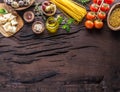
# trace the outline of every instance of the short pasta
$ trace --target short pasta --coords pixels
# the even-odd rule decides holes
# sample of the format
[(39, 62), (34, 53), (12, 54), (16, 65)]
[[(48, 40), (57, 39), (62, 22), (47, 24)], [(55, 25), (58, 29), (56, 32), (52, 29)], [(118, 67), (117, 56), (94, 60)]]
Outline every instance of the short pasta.
[(111, 26), (116, 28), (120, 26), (120, 7), (119, 7), (115, 9), (110, 16), (109, 21), (109, 22)]

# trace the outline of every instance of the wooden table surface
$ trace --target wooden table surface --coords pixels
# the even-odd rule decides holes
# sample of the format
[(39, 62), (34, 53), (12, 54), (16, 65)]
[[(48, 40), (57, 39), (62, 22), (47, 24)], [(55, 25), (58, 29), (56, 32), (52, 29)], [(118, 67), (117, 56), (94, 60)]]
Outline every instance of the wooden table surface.
[[(42, 35), (36, 35), (32, 32), (31, 27), (32, 23), (29, 24), (25, 23), (24, 27), (16, 34), (12, 37), (8, 38), (3, 37), (0, 33), (0, 92), (120, 92), (120, 32), (113, 32), (107, 27), (106, 20), (104, 21), (104, 25), (103, 29), (99, 30), (94, 30), (88, 31), (84, 26), (84, 21), (78, 25), (72, 25), (70, 33), (68, 33), (60, 28), (57, 34), (49, 34), (46, 29)], [(25, 11), (26, 10), (18, 12), (22, 16)], [(87, 10), (89, 10), (89, 5), (86, 5)], [(26, 9), (29, 10), (33, 10), (33, 7)], [(116, 0), (116, 2), (120, 2), (120, 0)]]

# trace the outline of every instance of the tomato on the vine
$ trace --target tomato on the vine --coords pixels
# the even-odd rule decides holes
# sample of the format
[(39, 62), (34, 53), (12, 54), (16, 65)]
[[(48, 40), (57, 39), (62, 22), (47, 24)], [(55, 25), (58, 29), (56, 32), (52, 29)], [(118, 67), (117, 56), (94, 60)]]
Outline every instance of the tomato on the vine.
[(108, 4), (111, 4), (115, 1), (113, 0), (104, 0), (104, 2)]
[(94, 23), (90, 20), (87, 20), (85, 23), (85, 27), (88, 29), (92, 29), (94, 27)]
[(93, 0), (93, 2), (98, 4), (99, 6), (102, 2), (102, 0)]
[(103, 11), (108, 11), (110, 9), (110, 5), (106, 3), (103, 3), (101, 7), (99, 8)]
[(94, 3), (90, 5), (90, 10), (96, 12), (98, 11), (99, 7), (99, 5), (95, 3)]
[(90, 20), (91, 20), (95, 19), (96, 15), (96, 13), (91, 11), (87, 13), (86, 18)]
[(98, 11), (98, 15), (97, 13), (98, 18), (102, 19), (102, 20), (106, 18), (106, 13), (102, 11), (100, 11), (99, 13)]
[(103, 22), (100, 20), (95, 20), (94, 23), (95, 28), (97, 29), (101, 29), (103, 26)]

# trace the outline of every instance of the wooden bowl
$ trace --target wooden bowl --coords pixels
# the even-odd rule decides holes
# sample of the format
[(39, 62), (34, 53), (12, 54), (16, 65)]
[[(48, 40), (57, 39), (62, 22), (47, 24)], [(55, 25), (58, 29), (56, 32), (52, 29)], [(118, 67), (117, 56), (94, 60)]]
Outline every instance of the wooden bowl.
[(31, 11), (26, 11), (23, 16), (24, 20), (29, 23), (32, 22), (33, 22), (33, 21), (35, 17), (34, 13)]
[(120, 26), (118, 27), (114, 27), (110, 25), (109, 20), (110, 17), (112, 13), (116, 8), (120, 7), (120, 3), (117, 3), (113, 5), (108, 13), (107, 20), (107, 24), (110, 29), (114, 31), (119, 31), (120, 30)]
[[(35, 34), (41, 34), (45, 29), (45, 28), (44, 24), (40, 21), (35, 21), (32, 25), (32, 29)], [(35, 30), (34, 27), (36, 24), (41, 24), (42, 28), (41, 30)]]
[(51, 16), (55, 14), (56, 12), (56, 6), (52, 1), (51, 3), (55, 5), (54, 9), (55, 9), (53, 13), (49, 13), (51, 14), (45, 12), (42, 8), (42, 6), (40, 6), (41, 9), (44, 15), (45, 14), (47, 16)]
[[(22, 7), (17, 8), (13, 8), (16, 10), (21, 11), (19, 10), (24, 10), (30, 7), (35, 1), (36, 0), (31, 0), (31, 1), (30, 5)], [(4, 0), (4, 3), (6, 3), (6, 0)], [(10, 6), (10, 5), (9, 4), (9, 6)]]

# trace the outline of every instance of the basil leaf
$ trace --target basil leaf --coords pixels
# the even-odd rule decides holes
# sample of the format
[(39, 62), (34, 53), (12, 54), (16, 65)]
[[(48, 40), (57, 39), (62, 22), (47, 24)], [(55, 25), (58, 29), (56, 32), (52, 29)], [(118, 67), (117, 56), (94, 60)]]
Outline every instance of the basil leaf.
[(62, 24), (63, 20), (63, 17), (60, 17), (56, 20), (58, 20), (59, 24)]
[(61, 27), (64, 29), (66, 29), (68, 25), (66, 24), (65, 24)]
[(69, 20), (68, 18), (67, 24), (70, 25), (74, 22), (74, 19), (70, 18)]
[(70, 32), (70, 26), (67, 26), (66, 29), (67, 32)]
[(67, 24), (66, 24), (61, 27), (67, 31), (65, 32), (70, 32), (70, 26)]

